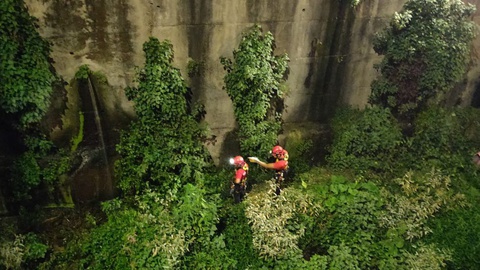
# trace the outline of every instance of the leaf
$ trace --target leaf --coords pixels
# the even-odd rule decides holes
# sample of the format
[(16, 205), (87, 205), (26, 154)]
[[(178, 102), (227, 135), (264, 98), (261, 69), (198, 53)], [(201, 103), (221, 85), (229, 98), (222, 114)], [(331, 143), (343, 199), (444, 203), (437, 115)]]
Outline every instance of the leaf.
[(305, 181), (301, 180), (301, 184), (304, 189), (307, 189), (307, 183)]

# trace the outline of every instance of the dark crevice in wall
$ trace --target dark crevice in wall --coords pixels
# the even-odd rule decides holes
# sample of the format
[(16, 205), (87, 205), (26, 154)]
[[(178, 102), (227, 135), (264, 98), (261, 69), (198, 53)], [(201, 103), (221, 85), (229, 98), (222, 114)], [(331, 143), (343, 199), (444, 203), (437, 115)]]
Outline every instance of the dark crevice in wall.
[(309, 54), (308, 52), (308, 57), (310, 58), (307, 75), (304, 81), (304, 87), (308, 89), (310, 88), (312, 83), (312, 79), (316, 72), (317, 70), (315, 66), (319, 64), (315, 61), (315, 58), (317, 54), (317, 50), (321, 44), (317, 38), (314, 38), (311, 43), (311, 48)]
[(182, 2), (178, 5), (188, 5), (185, 7), (189, 12), (190, 18), (188, 18), (190, 22), (187, 27), (188, 47), (188, 55), (199, 67), (197, 72), (191, 76), (191, 80), (192, 102), (203, 101), (205, 100), (205, 91), (208, 91), (205, 87), (206, 67), (206, 61), (209, 57), (210, 43), (211, 38), (210, 36), (213, 31), (209, 28), (214, 27), (210, 23), (212, 16), (212, 1), (202, 1), (191, 0)]
[(237, 135), (239, 130), (235, 129), (225, 134), (225, 137), (220, 150), (219, 159), (220, 166), (227, 164), (229, 158), (230, 158), (241, 153), (240, 145), (239, 143), (239, 139)]
[(352, 7), (344, 1), (333, 1), (330, 14), (334, 15), (328, 20), (327, 27), (328, 31), (325, 42), (322, 46), (323, 51), (313, 48), (317, 45), (312, 41), (312, 52), (318, 51), (316, 59), (320, 56), (320, 60), (312, 60), (308, 74), (318, 74), (315, 76), (307, 77), (304, 85), (313, 90), (311, 100), (309, 114), (308, 118), (316, 122), (324, 123), (333, 115), (340, 96), (340, 89), (342, 89), (343, 80), (342, 73), (345, 68), (350, 46), (350, 41), (354, 19), (354, 15)]
[(119, 30), (115, 36), (116, 42), (119, 46), (120, 56), (121, 61), (125, 64), (128, 69), (133, 68), (134, 64), (132, 56), (133, 52), (133, 48), (132, 39), (133, 41), (132, 33), (134, 33), (134, 30), (130, 21), (128, 17), (128, 11), (132, 8), (128, 5), (126, 0), (120, 0), (116, 6), (115, 4), (116, 16), (116, 25)]
[(477, 83), (475, 90), (472, 96), (471, 104), (470, 105), (475, 108), (480, 108), (480, 83)]
[(89, 75), (88, 79), (80, 79), (78, 82), (78, 89), (80, 100), (79, 105), (84, 116), (83, 140), (79, 143), (75, 172), (72, 176), (72, 194), (75, 202), (86, 202), (96, 200), (104, 200), (113, 198), (115, 189), (113, 185), (111, 172), (113, 167), (113, 160), (108, 160), (105, 155), (112, 156), (112, 150), (105, 146), (105, 142), (113, 143), (110, 139), (112, 130), (116, 124), (107, 125), (112, 119), (108, 119), (104, 105), (100, 98), (101, 85), (98, 85), (94, 77)]

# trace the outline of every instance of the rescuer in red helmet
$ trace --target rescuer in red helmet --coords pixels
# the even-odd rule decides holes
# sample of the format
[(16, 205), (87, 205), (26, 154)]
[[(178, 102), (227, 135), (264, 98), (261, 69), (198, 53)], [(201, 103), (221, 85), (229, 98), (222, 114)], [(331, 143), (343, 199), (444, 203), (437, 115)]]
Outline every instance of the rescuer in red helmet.
[(235, 175), (234, 179), (232, 183), (230, 192), (233, 196), (235, 201), (235, 203), (239, 203), (243, 200), (246, 193), (246, 184), (248, 173), (248, 165), (244, 160), (242, 156), (234, 156), (236, 157), (230, 159), (230, 164), (234, 165), (235, 167)]
[(273, 148), (271, 152), (272, 156), (277, 160), (273, 163), (266, 163), (261, 161), (255, 157), (249, 157), (249, 162), (256, 163), (265, 168), (275, 170), (275, 176), (274, 176), (277, 186), (276, 190), (276, 194), (279, 195), (281, 191), (282, 184), (288, 170), (288, 152), (280, 146), (276, 144)]

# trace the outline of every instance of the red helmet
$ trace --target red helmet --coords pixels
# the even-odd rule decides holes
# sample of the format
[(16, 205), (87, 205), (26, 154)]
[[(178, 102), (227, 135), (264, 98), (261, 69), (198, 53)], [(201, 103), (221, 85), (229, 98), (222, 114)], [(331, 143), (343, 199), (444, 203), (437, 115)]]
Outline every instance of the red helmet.
[(244, 166), (245, 162), (242, 156), (235, 156), (235, 157), (230, 159), (230, 163), (235, 166), (238, 167)]
[(277, 145), (273, 147), (272, 151), (271, 151), (273, 156), (275, 157), (279, 157), (283, 156), (284, 152), (284, 150), (281, 146)]

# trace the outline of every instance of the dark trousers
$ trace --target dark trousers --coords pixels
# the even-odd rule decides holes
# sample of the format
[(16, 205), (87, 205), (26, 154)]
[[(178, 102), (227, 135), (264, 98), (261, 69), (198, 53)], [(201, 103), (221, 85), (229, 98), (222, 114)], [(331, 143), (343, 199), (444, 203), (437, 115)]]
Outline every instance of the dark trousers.
[(241, 184), (235, 184), (234, 187), (233, 195), (235, 203), (239, 203), (242, 202), (245, 196), (245, 186)]
[(274, 192), (278, 195), (280, 194), (283, 182), (286, 176), (287, 171), (286, 170), (282, 170), (280, 171), (276, 171), (275, 175), (274, 176), (275, 181), (276, 185), (276, 192)]

